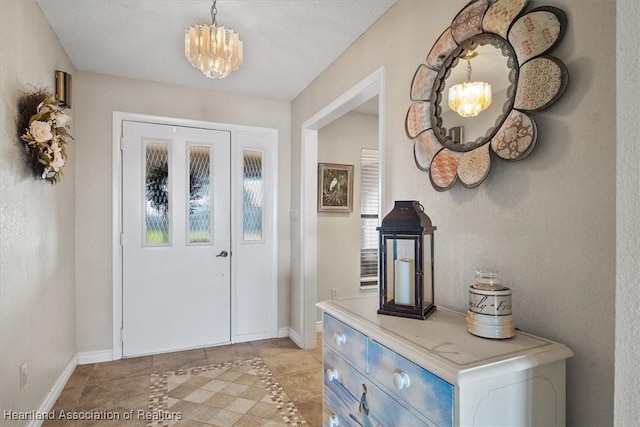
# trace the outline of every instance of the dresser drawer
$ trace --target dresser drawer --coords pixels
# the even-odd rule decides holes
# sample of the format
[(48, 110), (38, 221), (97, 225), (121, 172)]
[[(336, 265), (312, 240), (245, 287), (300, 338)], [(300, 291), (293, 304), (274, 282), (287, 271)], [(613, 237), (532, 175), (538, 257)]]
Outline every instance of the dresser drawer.
[[(327, 346), (324, 346), (324, 391), (323, 395), (324, 413), (323, 425), (328, 427), (347, 426), (358, 427), (362, 426), (409, 427), (434, 427), (420, 419), (410, 410), (383, 391), (356, 369), (351, 366), (339, 355)], [(365, 401), (365, 406), (361, 405), (361, 401)]]
[(369, 344), (369, 366), (371, 378), (385, 389), (391, 395), (408, 404), (436, 425), (441, 426), (454, 426), (454, 386), (423, 368), (376, 342), (372, 339)]
[(368, 338), (366, 336), (340, 321), (324, 313), (323, 336), (324, 343), (334, 349), (339, 353), (343, 355), (365, 372), (367, 371), (367, 342)]

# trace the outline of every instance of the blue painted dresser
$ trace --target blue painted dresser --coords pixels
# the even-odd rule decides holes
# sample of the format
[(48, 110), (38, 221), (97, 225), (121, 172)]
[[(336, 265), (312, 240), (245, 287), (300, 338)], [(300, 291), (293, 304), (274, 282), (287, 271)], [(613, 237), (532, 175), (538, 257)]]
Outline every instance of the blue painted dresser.
[(564, 345), (520, 332), (513, 338), (505, 340), (488, 340), (467, 333), (464, 315), (440, 308), (425, 321), (376, 314), (378, 297), (360, 298), (322, 302), (317, 305), (323, 310), (323, 363), (324, 375), (323, 422), (325, 426), (453, 426), (528, 426), (532, 425), (561, 426), (565, 424), (565, 359), (573, 355)]

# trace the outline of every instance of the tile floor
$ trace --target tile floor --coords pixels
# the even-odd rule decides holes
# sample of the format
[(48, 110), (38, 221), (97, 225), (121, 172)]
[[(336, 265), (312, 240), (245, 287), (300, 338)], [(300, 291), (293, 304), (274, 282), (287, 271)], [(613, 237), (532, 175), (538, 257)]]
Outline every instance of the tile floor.
[[(98, 411), (128, 412), (128, 411), (148, 408), (151, 374), (239, 360), (260, 357), (310, 426), (322, 426), (322, 352), (321, 337), (319, 333), (317, 347), (313, 350), (301, 350), (288, 338), (273, 339), (223, 346), (120, 360), (116, 361), (78, 366), (72, 375), (53, 408), (58, 413), (62, 410), (67, 412)], [(67, 426), (145, 426), (147, 422), (139, 420), (123, 421), (75, 421), (58, 419), (47, 421), (42, 425), (46, 427)], [(199, 427), (203, 424), (184, 419), (173, 425), (177, 427)]]

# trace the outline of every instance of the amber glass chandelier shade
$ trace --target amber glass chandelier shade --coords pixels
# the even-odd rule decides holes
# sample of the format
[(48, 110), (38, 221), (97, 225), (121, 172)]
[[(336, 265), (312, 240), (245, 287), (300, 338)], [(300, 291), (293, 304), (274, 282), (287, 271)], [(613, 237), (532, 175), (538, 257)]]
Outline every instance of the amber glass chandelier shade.
[(484, 82), (472, 81), (471, 76), (472, 70), (471, 63), (471, 59), (477, 57), (477, 52), (471, 51), (467, 51), (459, 57), (467, 62), (467, 81), (456, 85), (449, 88), (448, 97), (448, 105), (451, 110), (466, 118), (478, 116), (481, 112), (489, 107), (492, 102), (492, 89), (490, 84)]
[(192, 25), (185, 33), (185, 57), (195, 68), (200, 70), (206, 77), (218, 79), (224, 78), (237, 69), (243, 64), (243, 44), (238, 35), (233, 30), (217, 25), (216, 17), (217, 13), (216, 4), (217, 0), (213, 0), (211, 11), (211, 25)]
[(224, 27), (217, 27), (214, 25), (194, 25), (187, 30), (185, 34), (185, 56), (192, 66), (200, 70), (206, 77), (220, 79), (224, 78), (237, 69), (243, 64), (243, 43), (239, 40), (239, 35), (231, 30)]
[(450, 109), (456, 112), (463, 117), (473, 117), (477, 116), (491, 105), (492, 101), (492, 89), (490, 83), (480, 82), (465, 82), (453, 86), (449, 89), (448, 100), (448, 104)]

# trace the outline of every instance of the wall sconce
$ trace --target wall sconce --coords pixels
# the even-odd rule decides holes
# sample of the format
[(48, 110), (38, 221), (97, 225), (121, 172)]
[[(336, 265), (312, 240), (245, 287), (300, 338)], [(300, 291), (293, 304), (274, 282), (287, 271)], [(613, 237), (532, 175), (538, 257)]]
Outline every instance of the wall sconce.
[(55, 73), (55, 96), (56, 100), (60, 102), (63, 108), (71, 108), (71, 75), (65, 72), (57, 70)]
[(383, 219), (381, 226), (377, 228), (379, 232), (380, 262), (380, 307), (377, 313), (425, 320), (436, 308), (434, 301), (434, 233), (436, 229), (418, 201), (396, 201), (394, 209)]

